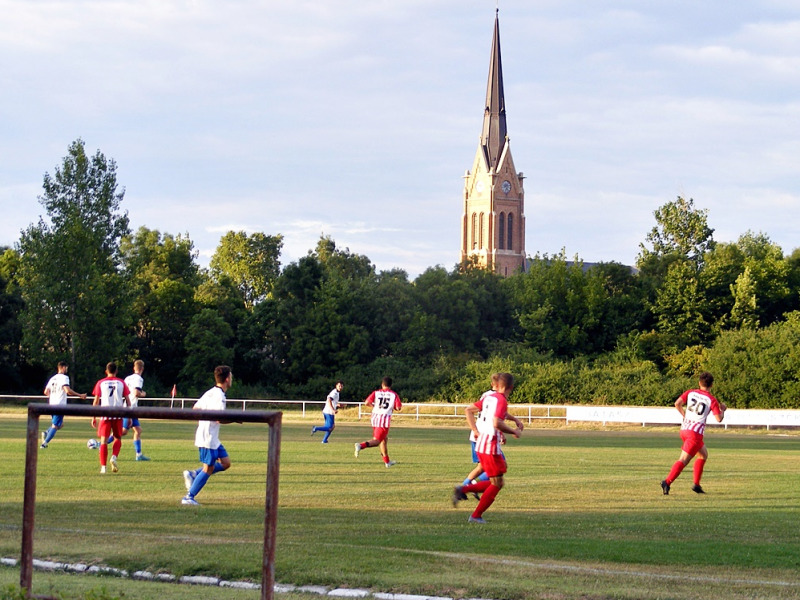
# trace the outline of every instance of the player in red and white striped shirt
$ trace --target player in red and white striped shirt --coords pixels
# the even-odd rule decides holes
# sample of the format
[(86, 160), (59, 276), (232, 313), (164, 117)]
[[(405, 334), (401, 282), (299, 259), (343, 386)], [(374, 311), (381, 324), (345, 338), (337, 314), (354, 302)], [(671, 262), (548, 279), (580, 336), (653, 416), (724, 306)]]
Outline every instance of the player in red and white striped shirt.
[(680, 436), (683, 441), (682, 451), (679, 459), (674, 464), (666, 479), (661, 482), (663, 494), (668, 495), (673, 482), (696, 454), (701, 456), (694, 462), (694, 483), (692, 490), (697, 493), (705, 493), (700, 484), (704, 466), (709, 454), (704, 443), (704, 431), (709, 414), (713, 414), (719, 423), (723, 420), (727, 406), (719, 401), (708, 391), (713, 384), (713, 377), (709, 372), (704, 372), (699, 375), (699, 388), (686, 391), (676, 400), (675, 405), (683, 417)]
[[(124, 406), (130, 406), (130, 391), (124, 381), (117, 377), (117, 364), (109, 361), (106, 368), (106, 378), (100, 380), (96, 383), (93, 391), (94, 397), (93, 406), (113, 407), (120, 408)], [(112, 472), (118, 472), (117, 459), (121, 448), (122, 426), (122, 419), (118, 417), (101, 417), (100, 423), (97, 428), (100, 441), (99, 455), (101, 467), (101, 473), (105, 473), (108, 456), (107, 440), (113, 433), (114, 439), (112, 448), (111, 465)], [(92, 421), (93, 428), (97, 423), (97, 419), (93, 416)]]
[(500, 448), (504, 432), (518, 438), (522, 435), (521, 422), (515, 429), (505, 423), (508, 413), (507, 397), (513, 391), (514, 383), (513, 375), (499, 372), (494, 390), (484, 393), (480, 400), (466, 409), (466, 417), (471, 429), (476, 436), (476, 444), (475, 449), (484, 472), (489, 476), (489, 480), (455, 488), (453, 495), (454, 507), (459, 501), (467, 498), (466, 493), (482, 493), (481, 499), (475, 510), (469, 518), (469, 522), (485, 523), (481, 515), (492, 505), (496, 496), (504, 484), (503, 476), (507, 469), (505, 458)]
[(361, 450), (371, 447), (379, 446), (384, 463), (387, 469), (397, 463), (389, 459), (387, 441), (393, 411), (401, 411), (402, 405), (399, 395), (391, 389), (392, 383), (391, 377), (384, 377), (381, 384), (381, 388), (372, 392), (365, 401), (365, 405), (373, 407), (371, 419), (373, 430), (373, 436), (371, 440), (360, 443), (355, 443), (355, 456), (358, 457)]

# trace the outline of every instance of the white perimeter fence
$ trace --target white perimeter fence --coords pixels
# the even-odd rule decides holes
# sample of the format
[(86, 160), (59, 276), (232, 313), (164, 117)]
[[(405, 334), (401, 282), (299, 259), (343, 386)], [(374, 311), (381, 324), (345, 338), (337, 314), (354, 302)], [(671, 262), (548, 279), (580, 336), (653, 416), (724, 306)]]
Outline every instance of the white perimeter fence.
[[(673, 407), (599, 406), (589, 405), (538, 405), (514, 404), (509, 407), (512, 414), (528, 424), (538, 421), (575, 422), (588, 422), (599, 423), (605, 426), (610, 424), (679, 425), (681, 421), (680, 413)], [(800, 427), (800, 410), (728, 409), (723, 422), (719, 424), (712, 415), (707, 421), (710, 427), (764, 427), (768, 430), (773, 427)], [(228, 408), (255, 409), (265, 409), (269, 407), (290, 412), (299, 412), (304, 419), (311, 412), (315, 418), (324, 405), (325, 401), (261, 399), (232, 399), (227, 400)], [(406, 403), (401, 412), (394, 414), (394, 418), (406, 420), (437, 419), (465, 419), (464, 410), (469, 404)], [(192, 408), (196, 398), (143, 398), (138, 401), (143, 405), (168, 405), (175, 408)], [(357, 407), (357, 419), (368, 418), (372, 410), (362, 403), (346, 402), (342, 406), (348, 413)], [(0, 395), (0, 402), (10, 401), (25, 402), (43, 402), (44, 396), (14, 396)]]

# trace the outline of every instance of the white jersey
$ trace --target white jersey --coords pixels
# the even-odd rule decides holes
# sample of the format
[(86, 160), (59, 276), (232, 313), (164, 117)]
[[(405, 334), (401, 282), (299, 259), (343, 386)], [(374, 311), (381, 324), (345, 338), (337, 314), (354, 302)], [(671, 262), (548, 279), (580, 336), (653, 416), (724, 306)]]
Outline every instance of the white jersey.
[(137, 390), (142, 391), (144, 386), (143, 378), (138, 373), (134, 373), (126, 377), (124, 381), (130, 392), (128, 397), (130, 402), (131, 407), (138, 407), (138, 397), (136, 393)]
[(69, 377), (65, 374), (59, 373), (51, 377), (46, 386), (49, 396), (49, 405), (63, 405), (67, 403), (67, 392), (65, 387), (69, 387), (70, 383)]
[[(217, 421), (199, 421), (195, 438), (195, 446), (215, 450), (221, 445), (219, 438), (219, 433), (220, 423)], [(206, 392), (195, 404), (193, 408), (205, 410), (226, 410), (226, 396), (224, 391), (219, 386), (215, 386)]]
[(335, 388), (328, 394), (327, 398), (330, 399), (330, 402), (326, 402), (325, 406), (323, 410), (323, 414), (328, 414), (333, 415), (338, 408), (339, 404), (339, 391)]

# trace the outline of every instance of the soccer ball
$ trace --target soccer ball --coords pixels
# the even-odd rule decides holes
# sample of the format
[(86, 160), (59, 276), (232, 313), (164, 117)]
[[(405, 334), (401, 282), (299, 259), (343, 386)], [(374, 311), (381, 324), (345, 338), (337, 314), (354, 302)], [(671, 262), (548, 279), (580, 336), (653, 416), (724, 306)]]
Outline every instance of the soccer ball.
[(90, 449), (97, 449), (99, 446), (99, 442), (96, 440), (92, 438), (87, 441), (87, 448)]

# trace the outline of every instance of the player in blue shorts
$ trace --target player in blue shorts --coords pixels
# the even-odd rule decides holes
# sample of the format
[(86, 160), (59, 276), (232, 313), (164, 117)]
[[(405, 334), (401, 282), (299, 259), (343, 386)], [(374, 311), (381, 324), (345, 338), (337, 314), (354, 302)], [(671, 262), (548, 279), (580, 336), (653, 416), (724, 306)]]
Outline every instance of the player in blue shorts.
[[(144, 384), (142, 374), (144, 370), (144, 360), (136, 360), (133, 364), (133, 370), (135, 371), (124, 380), (130, 391), (129, 399), (132, 408), (138, 407), (138, 399), (147, 396), (143, 389)], [(124, 436), (132, 428), (134, 432), (133, 437), (133, 444), (136, 455), (135, 461), (150, 461), (148, 457), (142, 454), (141, 441), (141, 428), (138, 418), (126, 419), (122, 422), (122, 432)]]
[(343, 388), (343, 381), (337, 381), (333, 390), (328, 394), (325, 406), (322, 411), (325, 423), (324, 426), (316, 426), (312, 427), (311, 435), (313, 436), (316, 432), (321, 431), (326, 432), (321, 443), (327, 444), (330, 436), (335, 428), (335, 415), (338, 413), (340, 401), (339, 402), (340, 393)]
[[(67, 397), (70, 396), (80, 397), (82, 399), (86, 399), (86, 394), (79, 394), (71, 389), (68, 374), (68, 363), (60, 361), (57, 366), (57, 374), (50, 378), (43, 392), (49, 399), (49, 404), (57, 406), (67, 404)], [(46, 432), (42, 432), (42, 441), (40, 446), (43, 450), (48, 447), (49, 443), (63, 425), (63, 415), (53, 415), (51, 421), (51, 426)]]
[[(206, 421), (200, 420), (198, 424), (195, 439), (195, 444), (199, 450), (199, 455), (202, 466), (194, 470), (187, 470), (183, 472), (187, 493), (181, 500), (181, 505), (199, 505), (195, 498), (205, 485), (212, 474), (226, 470), (232, 465), (227, 452), (219, 439), (220, 421)], [(207, 410), (226, 410), (226, 394), (232, 383), (232, 373), (229, 366), (217, 366), (214, 372), (216, 385), (205, 393), (194, 405), (192, 409)]]

